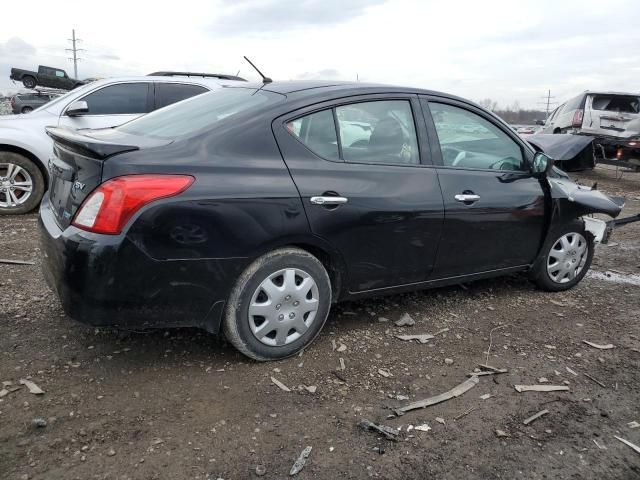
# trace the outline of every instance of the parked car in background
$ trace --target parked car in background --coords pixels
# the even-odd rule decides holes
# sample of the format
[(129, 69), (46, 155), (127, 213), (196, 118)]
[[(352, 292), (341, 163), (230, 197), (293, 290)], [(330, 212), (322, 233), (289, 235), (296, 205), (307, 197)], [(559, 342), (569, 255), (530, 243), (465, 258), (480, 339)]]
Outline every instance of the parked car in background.
[(573, 98), (559, 106), (550, 116), (544, 125), (542, 133), (569, 133), (595, 136), (596, 153), (600, 162), (611, 163), (606, 160), (622, 161), (640, 167), (640, 156), (637, 148), (640, 141), (640, 95), (632, 93), (610, 92), (591, 92), (587, 91)]
[(22, 82), (25, 88), (33, 89), (37, 86), (67, 90), (71, 90), (84, 84), (83, 81), (69, 77), (67, 73), (63, 70), (55, 67), (39, 66), (37, 72), (15, 68), (11, 68), (10, 79)]
[(30, 93), (26, 94), (18, 94), (12, 97), (10, 102), (13, 114), (24, 114), (29, 113), (35, 109), (40, 107), (57, 97), (51, 94), (39, 93)]
[(309, 345), (322, 329), (333, 302), (380, 294), (415, 290), (526, 271), (542, 290), (559, 291), (573, 287), (586, 275), (592, 260), (595, 241), (606, 239), (606, 222), (584, 216), (595, 212), (617, 217), (622, 207), (601, 192), (549, 175), (553, 161), (535, 150), (498, 117), (470, 102), (446, 94), (410, 88), (316, 81), (228, 86), (149, 114), (114, 129), (76, 131), (61, 127), (46, 129), (55, 142), (51, 165), (51, 185), (39, 212), (45, 275), (70, 317), (89, 324), (136, 328), (194, 325), (215, 333), (221, 331), (240, 352), (258, 361), (289, 357)]
[(218, 88), (225, 83), (236, 83), (240, 80), (224, 80), (228, 76), (218, 75), (184, 78), (165, 73), (166, 76), (127, 77), (98, 80), (78, 88), (46, 104), (27, 115), (0, 118), (0, 214), (22, 214), (32, 210), (38, 206), (48, 182), (47, 166), (52, 150), (52, 142), (45, 132), (46, 126), (64, 126), (76, 129), (114, 127), (149, 112), (196, 95)]

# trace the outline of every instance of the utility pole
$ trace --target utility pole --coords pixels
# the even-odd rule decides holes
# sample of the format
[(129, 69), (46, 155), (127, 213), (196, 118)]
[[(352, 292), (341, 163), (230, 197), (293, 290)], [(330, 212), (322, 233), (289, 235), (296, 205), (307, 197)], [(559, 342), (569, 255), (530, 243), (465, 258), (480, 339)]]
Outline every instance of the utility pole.
[(81, 60), (77, 55), (79, 51), (84, 51), (84, 49), (77, 48), (77, 44), (83, 40), (76, 38), (75, 29), (72, 29), (72, 38), (67, 40), (72, 43), (72, 48), (64, 49), (67, 51), (72, 52), (73, 57), (69, 57), (69, 60), (72, 60), (74, 65), (74, 78), (77, 79), (78, 77), (77, 62)]
[(539, 105), (545, 105), (546, 107), (546, 115), (545, 119), (549, 118), (550, 109), (552, 106), (557, 105), (558, 102), (552, 102), (551, 100), (555, 98), (554, 96), (551, 96), (551, 93), (549, 89), (548, 92), (546, 96), (541, 97), (543, 101), (542, 102), (538, 102)]

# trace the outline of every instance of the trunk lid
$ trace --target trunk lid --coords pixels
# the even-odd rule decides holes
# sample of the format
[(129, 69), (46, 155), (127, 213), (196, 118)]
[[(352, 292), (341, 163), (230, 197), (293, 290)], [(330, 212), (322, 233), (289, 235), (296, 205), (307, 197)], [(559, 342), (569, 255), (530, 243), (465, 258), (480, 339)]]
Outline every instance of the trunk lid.
[(587, 99), (585, 110), (585, 116), (582, 126), (582, 132), (598, 135), (626, 138), (639, 135), (640, 133), (640, 96), (631, 94), (590, 94)]
[(77, 131), (68, 128), (46, 127), (47, 134), (54, 140), (53, 154), (50, 158), (48, 164), (50, 179), (48, 195), (58, 225), (63, 229), (68, 227), (81, 204), (92, 191), (102, 183), (103, 164), (112, 156), (145, 148), (167, 145), (172, 141), (146, 138), (122, 133), (112, 129)]

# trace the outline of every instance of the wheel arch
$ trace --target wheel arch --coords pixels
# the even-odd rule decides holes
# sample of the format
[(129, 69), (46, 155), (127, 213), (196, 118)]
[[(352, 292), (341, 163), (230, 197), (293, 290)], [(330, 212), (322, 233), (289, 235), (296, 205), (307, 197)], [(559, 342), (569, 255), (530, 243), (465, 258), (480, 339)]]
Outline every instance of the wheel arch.
[[(23, 148), (13, 145), (2, 143), (0, 143), (0, 152), (10, 152), (22, 155), (30, 160), (34, 162), (41, 172), (45, 181), (48, 185), (49, 177), (48, 170), (40, 159), (36, 155), (29, 151)], [(46, 185), (45, 188), (46, 191)]]

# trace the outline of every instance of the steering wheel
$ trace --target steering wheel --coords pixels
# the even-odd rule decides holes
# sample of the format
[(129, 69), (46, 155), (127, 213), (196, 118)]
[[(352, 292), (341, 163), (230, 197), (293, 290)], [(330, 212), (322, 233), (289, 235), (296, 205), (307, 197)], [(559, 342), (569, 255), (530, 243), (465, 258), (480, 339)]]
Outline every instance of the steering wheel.
[(490, 169), (509, 170), (513, 171), (518, 169), (514, 167), (521, 162), (513, 156), (509, 156), (501, 159), (493, 163), (489, 167)]
[(443, 160), (445, 165), (452, 166), (456, 161), (462, 152), (462, 151), (454, 147), (448, 146), (442, 146), (441, 149)]
[(451, 166), (457, 166), (460, 162), (466, 158), (467, 151), (460, 151), (455, 158), (452, 163)]

